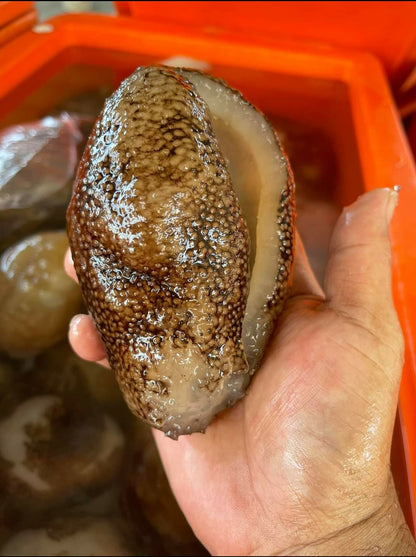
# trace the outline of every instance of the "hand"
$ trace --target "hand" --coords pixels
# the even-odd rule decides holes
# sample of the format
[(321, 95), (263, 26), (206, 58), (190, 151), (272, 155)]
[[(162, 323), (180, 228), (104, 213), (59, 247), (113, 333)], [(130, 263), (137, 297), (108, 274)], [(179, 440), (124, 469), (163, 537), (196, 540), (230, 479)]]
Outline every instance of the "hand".
[[(313, 276), (299, 241), (295, 263), (293, 289), (261, 367), (254, 377), (246, 397), (232, 408), (220, 414), (203, 434), (195, 434), (172, 441), (156, 430), (155, 436), (173, 491), (196, 535), (211, 553), (226, 555), (277, 554), (336, 555), (391, 554), (416, 555), (416, 547), (402, 516), (390, 472), (390, 450), (403, 358), (403, 340), (391, 296), (389, 224), (397, 199), (397, 192), (381, 188), (364, 195), (342, 213), (334, 230), (323, 292)], [(71, 324), (70, 339), (75, 352), (86, 359), (105, 360), (105, 353), (90, 317), (78, 316)], [(74, 277), (74, 270), (68, 257), (67, 270)]]

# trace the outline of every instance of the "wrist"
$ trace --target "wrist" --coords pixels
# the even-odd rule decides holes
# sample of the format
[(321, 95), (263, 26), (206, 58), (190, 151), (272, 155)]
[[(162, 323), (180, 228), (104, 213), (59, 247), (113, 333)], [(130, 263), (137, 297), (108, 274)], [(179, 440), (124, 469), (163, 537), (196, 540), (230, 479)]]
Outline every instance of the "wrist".
[(291, 548), (284, 552), (285, 555), (373, 555), (397, 555), (416, 556), (416, 543), (405, 521), (397, 496), (393, 481), (391, 478), (386, 495), (380, 508), (363, 520), (307, 545)]

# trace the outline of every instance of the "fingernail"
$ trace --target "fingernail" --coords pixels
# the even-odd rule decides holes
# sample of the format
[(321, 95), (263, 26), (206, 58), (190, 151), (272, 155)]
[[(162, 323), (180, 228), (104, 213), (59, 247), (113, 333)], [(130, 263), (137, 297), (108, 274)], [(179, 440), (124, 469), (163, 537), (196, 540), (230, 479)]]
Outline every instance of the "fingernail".
[(400, 187), (399, 185), (395, 185), (392, 189), (389, 190), (390, 192), (389, 198), (387, 204), (387, 221), (389, 224), (393, 216), (395, 210), (398, 204), (399, 197)]
[(81, 314), (75, 314), (71, 319), (69, 323), (69, 328), (70, 330), (73, 329), (75, 330), (81, 321), (83, 317)]

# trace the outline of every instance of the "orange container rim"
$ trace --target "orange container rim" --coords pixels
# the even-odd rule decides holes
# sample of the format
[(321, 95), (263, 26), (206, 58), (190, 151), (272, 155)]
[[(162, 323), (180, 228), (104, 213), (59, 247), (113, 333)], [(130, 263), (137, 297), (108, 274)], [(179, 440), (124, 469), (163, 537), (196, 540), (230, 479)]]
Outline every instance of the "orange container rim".
[(30, 1), (21, 1), (17, 2), (7, 1), (0, 1), (0, 28), (8, 25), (16, 19), (23, 16), (29, 12), (35, 13), (35, 7), (34, 2)]
[(9, 1), (0, 1), (0, 46), (8, 42), (13, 38), (31, 27), (37, 21), (37, 14), (35, 10), (34, 2), (28, 1), (11, 2)]
[(280, 37), (307, 41), (311, 44), (329, 44), (371, 52), (379, 58), (393, 83), (397, 86), (404, 79), (416, 62), (416, 29), (414, 22), (416, 15), (416, 3), (403, 1), (368, 1), (352, 2), (344, 0), (338, 1), (247, 1), (243, 2), (198, 0), (200, 1), (163, 1), (159, 2), (145, 1), (114, 1), (118, 14), (134, 18), (142, 23), (162, 21), (168, 24), (181, 23), (190, 27), (197, 27), (201, 33), (221, 33), (229, 31), (252, 38), (258, 35), (262, 37)]
[(90, 14), (58, 16), (48, 21), (47, 32), (27, 31), (0, 49), (0, 99), (14, 92), (38, 71), (60, 53), (72, 48), (82, 48), (150, 56), (160, 60), (175, 52), (194, 58), (206, 59), (210, 62), (234, 67), (269, 71), (305, 79), (316, 78), (332, 81), (341, 81), (347, 85), (349, 98), (359, 152), (365, 190), (398, 184), (402, 186), (401, 198), (392, 227), (395, 301), (406, 340), (406, 359), (400, 393), (399, 408), (406, 461), (410, 485), (413, 525), (415, 524), (416, 476), (416, 321), (416, 296), (412, 282), (416, 274), (416, 247), (409, 232), (414, 229), (414, 211), (416, 207), (416, 173), (412, 156), (384, 74), (379, 61), (373, 55), (331, 47), (325, 49), (299, 44), (293, 49), (294, 41), (269, 44), (260, 42), (246, 43), (243, 38), (226, 34), (204, 36), (178, 24), (139, 23), (129, 18)]

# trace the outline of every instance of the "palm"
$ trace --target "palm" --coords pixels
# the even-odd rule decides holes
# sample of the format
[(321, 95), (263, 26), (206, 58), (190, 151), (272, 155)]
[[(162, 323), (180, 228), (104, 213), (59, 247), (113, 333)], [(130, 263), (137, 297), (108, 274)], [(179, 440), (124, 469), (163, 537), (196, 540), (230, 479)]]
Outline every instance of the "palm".
[[(279, 552), (288, 547), (310, 542), (314, 530), (317, 537), (331, 533), (345, 526), (346, 520), (357, 521), (371, 510), (355, 496), (371, 488), (375, 498), (381, 494), (387, 483), (388, 437), (368, 445), (368, 429), (375, 425), (384, 430), (396, 405), (395, 393), (377, 409), (377, 377), (380, 373), (377, 362), (373, 362), (373, 377), (369, 377), (367, 355), (374, 341), (360, 326), (352, 324), (329, 309), (324, 309), (325, 303), (311, 297), (303, 297), (291, 301), (271, 345), (262, 367), (254, 378), (247, 396), (233, 408), (219, 416), (203, 435), (194, 435), (175, 443), (157, 434), (158, 445), (174, 491), (196, 534), (211, 552), (235, 552), (246, 555), (257, 551)], [(367, 467), (369, 476), (379, 478), (376, 485), (366, 486), (363, 467)], [(279, 542), (279, 546), (264, 547), (264, 540), (270, 540), (270, 531)], [(359, 469), (362, 482), (351, 487), (351, 478)], [(368, 388), (358, 380), (362, 369), (366, 370)], [(356, 346), (344, 346), (346, 337), (357, 340)], [(345, 510), (354, 500), (355, 504), (346, 517)], [(322, 531), (320, 518), (324, 524), (332, 530)], [(308, 538), (302, 536), (307, 530)]]
[[(220, 414), (203, 434), (195, 434), (175, 442), (155, 431), (157, 443), (173, 490), (194, 531), (210, 552), (226, 554), (272, 554), (317, 541), (364, 519), (380, 507), (389, 477), (389, 455), (402, 363), (402, 340), (391, 296), (388, 224), (394, 200), (390, 190), (375, 190), (357, 201), (340, 218), (333, 234), (324, 292), (317, 285), (299, 249), (295, 263), (293, 296), (282, 315), (261, 367), (253, 379), (246, 397), (231, 409)], [(89, 359), (101, 360), (105, 354), (90, 319), (85, 316), (71, 327), (70, 340), (78, 354)], [(68, 265), (69, 273), (74, 275), (73, 267)]]

